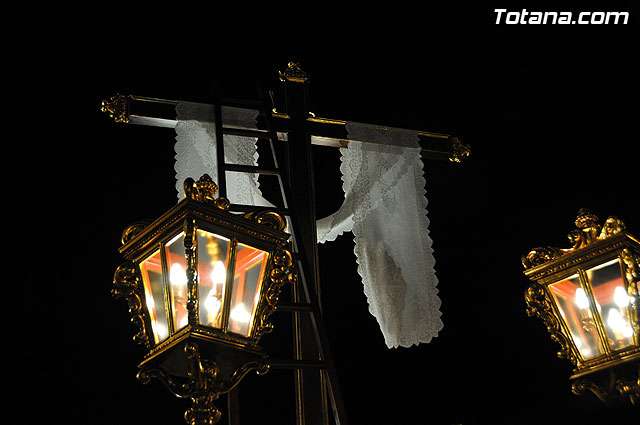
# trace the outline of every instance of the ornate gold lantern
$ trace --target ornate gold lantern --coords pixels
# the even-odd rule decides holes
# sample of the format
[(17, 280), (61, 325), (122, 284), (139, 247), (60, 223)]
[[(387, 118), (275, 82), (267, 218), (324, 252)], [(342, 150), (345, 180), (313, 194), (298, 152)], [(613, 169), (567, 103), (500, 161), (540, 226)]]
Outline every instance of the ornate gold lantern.
[(615, 217), (609, 217), (601, 227), (596, 216), (582, 209), (575, 222), (577, 228), (568, 235), (573, 245), (569, 250), (550, 247), (535, 248), (522, 258), (526, 276), (533, 280), (525, 294), (528, 315), (540, 317), (544, 322), (553, 339), (562, 346), (557, 356), (570, 360), (575, 367), (571, 377), (573, 393), (581, 395), (588, 389), (605, 403), (614, 405), (623, 401), (640, 405), (640, 283), (640, 242), (627, 232), (622, 221)]
[(152, 378), (159, 378), (175, 396), (193, 399), (192, 407), (184, 414), (189, 424), (212, 424), (219, 420), (221, 413), (213, 404), (220, 394), (230, 391), (249, 371), (268, 372), (267, 356), (258, 344), (261, 336), (273, 329), (268, 319), (275, 308), (281, 288), (286, 283), (295, 280), (284, 219), (276, 213), (268, 211), (238, 215), (228, 212), (229, 202), (224, 197), (214, 198), (218, 186), (205, 174), (197, 183), (192, 179), (185, 180), (185, 198), (153, 223), (137, 223), (124, 230), (120, 252), (127, 261), (118, 267), (114, 276), (114, 296), (127, 298), (133, 322), (139, 327), (134, 340), (148, 348), (139, 370), (138, 379), (145, 384)]

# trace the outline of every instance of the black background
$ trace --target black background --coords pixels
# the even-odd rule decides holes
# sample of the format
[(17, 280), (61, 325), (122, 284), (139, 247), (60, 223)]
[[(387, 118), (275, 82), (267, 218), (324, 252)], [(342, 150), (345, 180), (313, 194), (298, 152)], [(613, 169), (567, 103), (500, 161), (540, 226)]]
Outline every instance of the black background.
[[(254, 97), (254, 77), (268, 78), (278, 90), (277, 72), (293, 59), (310, 75), (311, 110), (319, 116), (451, 134), (471, 145), (472, 156), (461, 165), (425, 160), (426, 191), (444, 329), (429, 344), (389, 350), (368, 307), (356, 267), (351, 234), (320, 247), (324, 313), (351, 424), (579, 424), (618, 424), (630, 418), (634, 411), (609, 411), (595, 397), (570, 394), (570, 362), (556, 357), (557, 345), (551, 341), (540, 319), (526, 317), (523, 293), (527, 285), (519, 258), (535, 245), (569, 246), (566, 236), (580, 207), (588, 208), (602, 219), (613, 214), (623, 219), (632, 232), (639, 232), (637, 148), (637, 29), (632, 2), (568, 10), (629, 10), (632, 18), (627, 26), (557, 26), (495, 25), (494, 8), (516, 6), (449, 4), (442, 6), (367, 5), (347, 15), (343, 5), (293, 5), (276, 14), (256, 9), (209, 11), (174, 4), (162, 17), (116, 5), (101, 5), (40, 37), (47, 49), (30, 62), (45, 90), (48, 121), (39, 127), (44, 171), (32, 177), (46, 189), (46, 207), (38, 210), (38, 219), (49, 223), (50, 282), (34, 279), (24, 297), (55, 299), (36, 314), (37, 349), (29, 350), (32, 370), (46, 382), (47, 409), (30, 411), (30, 417), (59, 416), (64, 423), (103, 424), (179, 424), (190, 402), (174, 398), (158, 381), (143, 387), (134, 377), (144, 351), (131, 340), (134, 333), (125, 304), (110, 297), (113, 272), (122, 261), (117, 252), (121, 230), (134, 220), (157, 217), (175, 203), (174, 132), (168, 129), (116, 124), (100, 111), (100, 101), (117, 93), (202, 102), (209, 102), (215, 78), (229, 97)], [(274, 371), (263, 377), (249, 376), (241, 386), (243, 423), (293, 423), (291, 379)], [(318, 147), (314, 152), (318, 216), (327, 216), (340, 205), (342, 197), (337, 149)], [(277, 329), (263, 340), (267, 347), (282, 338)], [(559, 4), (534, 10), (564, 10)]]

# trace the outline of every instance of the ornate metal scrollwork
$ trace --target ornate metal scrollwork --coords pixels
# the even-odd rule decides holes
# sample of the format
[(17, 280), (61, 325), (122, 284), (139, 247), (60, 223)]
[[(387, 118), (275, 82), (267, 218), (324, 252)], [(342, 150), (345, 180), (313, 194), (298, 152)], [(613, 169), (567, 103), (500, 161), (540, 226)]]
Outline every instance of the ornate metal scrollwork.
[(156, 379), (166, 386), (169, 391), (177, 397), (182, 398), (188, 398), (193, 390), (193, 382), (185, 379), (173, 376), (161, 369), (155, 368), (145, 368), (138, 371), (137, 377), (138, 381), (144, 385), (150, 383), (152, 379)]
[(521, 257), (522, 263), (525, 268), (529, 268), (537, 266), (558, 258), (563, 255), (562, 250), (554, 247), (546, 246), (548, 247), (538, 247), (533, 249), (527, 254)]
[(577, 229), (573, 230), (567, 235), (572, 247), (568, 249), (563, 249), (549, 246), (534, 248), (527, 254), (522, 257), (522, 263), (525, 269), (534, 267), (556, 259), (566, 254), (583, 248), (597, 241), (605, 239), (624, 231), (626, 227), (621, 220), (614, 216), (608, 217), (603, 227), (599, 225), (597, 216), (585, 209), (580, 209), (575, 222)]
[(191, 398), (193, 404), (185, 413), (184, 418), (189, 425), (211, 425), (218, 422), (221, 417), (221, 412), (214, 404), (221, 394), (231, 391), (242, 379), (248, 373), (255, 370), (259, 374), (266, 374), (270, 368), (266, 363), (258, 361), (249, 361), (236, 370), (227, 378), (222, 378), (216, 362), (202, 358), (198, 345), (192, 341), (185, 343), (184, 352), (188, 365), (188, 378), (173, 376), (160, 368), (144, 368), (139, 371), (137, 377), (141, 383), (146, 384), (153, 378), (160, 380), (177, 398)]
[(273, 267), (270, 273), (269, 280), (270, 283), (265, 292), (264, 299), (259, 306), (256, 312), (257, 320), (257, 324), (254, 336), (257, 343), (261, 336), (272, 331), (273, 325), (267, 321), (271, 314), (276, 310), (279, 296), (282, 288), (285, 283), (294, 284), (297, 278), (297, 274), (294, 267), (292, 254), (287, 249), (281, 248), (274, 253), (273, 260)]
[(596, 240), (601, 230), (601, 226), (597, 222), (599, 218), (586, 209), (580, 209), (575, 221), (575, 225), (581, 232), (580, 244), (574, 249), (580, 249)]
[(276, 230), (281, 231), (285, 231), (287, 226), (285, 219), (279, 214), (273, 211), (269, 210), (261, 210), (263, 211), (250, 212), (244, 215), (244, 218), (254, 221), (259, 224), (265, 225)]
[(187, 279), (187, 298), (188, 324), (195, 325), (198, 321), (198, 300), (197, 277), (196, 237), (195, 228), (195, 223), (193, 219), (184, 221), (184, 244), (186, 264), (185, 274)]
[(465, 158), (469, 157), (471, 153), (471, 149), (469, 145), (462, 144), (458, 137), (451, 137), (452, 147), (452, 153), (450, 157), (449, 156), (449, 161), (460, 164)]
[(184, 351), (189, 363), (189, 367), (188, 374), (192, 384), (190, 394), (193, 404), (185, 413), (185, 420), (189, 423), (195, 425), (203, 424), (201, 425), (216, 423), (220, 419), (221, 413), (213, 403), (219, 396), (216, 386), (219, 370), (218, 366), (213, 362), (201, 359), (200, 353), (197, 344), (190, 342), (185, 345)]
[(192, 178), (185, 179), (184, 188), (185, 197), (200, 202), (212, 205), (222, 210), (228, 210), (230, 206), (230, 202), (227, 198), (221, 197), (215, 198), (214, 196), (218, 191), (218, 187), (208, 174), (203, 174), (197, 182)]
[(577, 395), (583, 395), (589, 390), (604, 403), (608, 405), (613, 406), (629, 402), (634, 406), (640, 406), (640, 367), (636, 377), (626, 377), (616, 378), (612, 375), (605, 379), (601, 380), (597, 383), (590, 379), (578, 379), (572, 383), (572, 392)]
[(526, 307), (526, 312), (529, 317), (537, 317), (541, 318), (551, 336), (551, 339), (555, 341), (559, 344), (561, 349), (557, 353), (558, 357), (568, 359), (572, 364), (577, 365), (577, 359), (571, 348), (571, 344), (568, 337), (563, 333), (561, 324), (554, 313), (553, 308), (545, 289), (542, 285), (534, 282), (529, 286), (525, 292)]
[(302, 82), (306, 82), (309, 80), (309, 76), (302, 70), (299, 63), (289, 62), (286, 69), (282, 71), (279, 71), (279, 77), (281, 81)]
[(128, 226), (123, 232), (121, 237), (121, 241), (123, 245), (130, 241), (147, 227), (149, 226), (150, 222), (148, 221), (137, 221)]
[(103, 100), (101, 106), (101, 111), (109, 114), (110, 118), (114, 119), (115, 122), (120, 123), (129, 123), (129, 115), (128, 113), (129, 101), (132, 97), (119, 94), (117, 94), (108, 99)]
[(640, 282), (640, 256), (634, 253), (627, 248), (622, 250), (621, 255), (625, 270), (625, 276), (630, 285), (635, 292), (628, 295), (634, 296), (637, 295), (639, 290), (638, 285)]
[(144, 318), (142, 299), (140, 295), (140, 283), (137, 268), (133, 262), (125, 262), (118, 267), (114, 275), (112, 294), (115, 298), (126, 298), (129, 308), (129, 312), (132, 316), (131, 320), (138, 329), (137, 333), (133, 338), (136, 343), (149, 347), (150, 345)]
[(606, 393), (603, 388), (591, 381), (586, 379), (581, 379), (573, 382), (572, 385), (572, 392), (577, 395), (584, 395), (588, 391), (590, 391), (600, 398), (602, 401), (606, 402), (607, 400)]
[(632, 405), (636, 406), (640, 406), (640, 369), (639, 367), (637, 379), (629, 378), (622, 378), (618, 379), (615, 383), (614, 388), (621, 397), (625, 399), (629, 399)]
[(627, 281), (627, 292), (633, 306), (630, 310), (631, 316), (631, 322), (636, 340), (636, 344), (640, 345), (640, 255), (634, 254), (630, 249), (626, 248), (621, 251), (621, 257), (625, 278)]

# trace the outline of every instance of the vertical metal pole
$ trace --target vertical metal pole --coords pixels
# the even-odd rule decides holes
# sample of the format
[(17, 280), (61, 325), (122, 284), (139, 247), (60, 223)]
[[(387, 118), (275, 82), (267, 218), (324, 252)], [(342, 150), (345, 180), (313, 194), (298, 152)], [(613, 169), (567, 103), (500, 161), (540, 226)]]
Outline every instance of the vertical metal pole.
[[(311, 138), (306, 129), (306, 121), (309, 115), (307, 99), (308, 85), (306, 76), (300, 72), (295, 74), (280, 73), (285, 86), (286, 112), (290, 118), (291, 126), (288, 133), (287, 152), (287, 170), (291, 209), (296, 216), (299, 229), (296, 243), (302, 245), (308, 261), (310, 275), (304, 276), (307, 288), (319, 295), (319, 276), (315, 206), (315, 190), (313, 176), (313, 163)], [(295, 374), (297, 418), (298, 425), (328, 425), (328, 413), (325, 382), (322, 376), (324, 372), (315, 370), (297, 370)], [(312, 356), (318, 361), (320, 350), (314, 338), (313, 323), (308, 315), (302, 316), (300, 312), (294, 312), (294, 357), (299, 360), (306, 356)], [(301, 302), (303, 295), (298, 287), (294, 294), (294, 302)]]
[(215, 132), (216, 144), (217, 174), (217, 180), (219, 196), (227, 198), (226, 173), (224, 147), (224, 140), (221, 107), (221, 100), (219, 88), (218, 89), (217, 82), (214, 88), (214, 110)]
[[(296, 425), (305, 425), (305, 408), (304, 376), (302, 369), (295, 369), (294, 373), (296, 421)], [(293, 358), (296, 360), (302, 360), (303, 356), (302, 337), (303, 333), (301, 321), (302, 317), (300, 312), (293, 312)], [(292, 287), (292, 300), (295, 304), (301, 302), (300, 288), (299, 287), (300, 283), (298, 280)]]
[(317, 293), (319, 293), (319, 270), (318, 263), (316, 217), (315, 212), (315, 187), (313, 175), (313, 163), (311, 137), (306, 128), (306, 121), (309, 115), (307, 100), (308, 96), (308, 85), (307, 80), (291, 80), (285, 79), (286, 112), (290, 118), (291, 125), (288, 134), (287, 152), (288, 166), (288, 175), (291, 198), (291, 202), (296, 213), (300, 229), (298, 242), (303, 244), (313, 276), (307, 276), (308, 281), (312, 283)]
[(228, 425), (239, 425), (240, 423), (239, 416), (240, 412), (239, 403), (239, 391), (237, 387), (231, 391), (227, 394), (228, 400), (227, 398), (228, 406)]

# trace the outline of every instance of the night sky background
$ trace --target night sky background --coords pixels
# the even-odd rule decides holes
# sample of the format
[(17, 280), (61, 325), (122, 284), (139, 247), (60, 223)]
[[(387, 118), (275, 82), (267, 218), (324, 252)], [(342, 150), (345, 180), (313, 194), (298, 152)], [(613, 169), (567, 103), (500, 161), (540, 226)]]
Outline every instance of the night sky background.
[[(41, 38), (50, 49), (38, 61), (50, 70), (43, 82), (49, 91), (51, 123), (42, 126), (42, 161), (47, 173), (36, 178), (39, 183), (67, 182), (68, 190), (46, 191), (47, 208), (39, 213), (39, 220), (57, 220), (46, 231), (60, 243), (51, 250), (54, 286), (36, 281), (25, 289), (28, 298), (47, 290), (47, 299), (57, 300), (42, 307), (51, 319), (32, 354), (46, 407), (28, 414), (59, 417), (62, 424), (179, 424), (191, 401), (174, 398), (158, 381), (143, 386), (134, 378), (144, 350), (135, 344), (126, 303), (110, 297), (113, 273), (122, 260), (118, 253), (122, 229), (135, 220), (158, 217), (175, 203), (174, 130), (113, 123), (100, 109), (101, 101), (117, 93), (209, 103), (216, 79), (227, 97), (255, 98), (255, 78), (264, 78), (280, 90), (277, 71), (296, 60), (310, 76), (310, 108), (317, 116), (455, 135), (471, 146), (472, 154), (462, 165), (425, 160), (426, 191), (444, 329), (429, 344), (389, 350), (368, 307), (357, 271), (351, 233), (319, 247), (324, 314), (350, 424), (619, 424), (638, 412), (606, 409), (593, 395), (574, 396), (570, 389), (571, 363), (556, 356), (557, 349), (540, 320), (525, 315), (524, 291), (528, 284), (519, 258), (535, 245), (570, 246), (566, 237), (580, 208), (589, 209), (603, 220), (610, 215), (620, 216), (632, 233), (639, 234), (637, 151), (637, 21), (632, 1), (618, 5), (603, 2), (600, 6), (567, 10), (628, 10), (632, 18), (627, 26), (559, 26), (495, 25), (495, 4), (411, 7), (379, 5), (349, 15), (336, 4), (302, 10), (292, 7), (275, 16), (253, 9), (249, 20), (239, 11), (168, 10), (162, 18), (103, 5), (67, 27), (57, 25), (56, 41)], [(249, 375), (240, 386), (242, 423), (288, 424), (293, 423), (292, 381), (285, 372), (273, 371), (262, 377)], [(314, 152), (318, 218), (338, 209), (342, 194), (337, 148), (317, 147)], [(287, 340), (288, 313), (278, 313), (275, 332), (262, 339), (267, 349)], [(564, 10), (558, 4), (534, 10)]]

